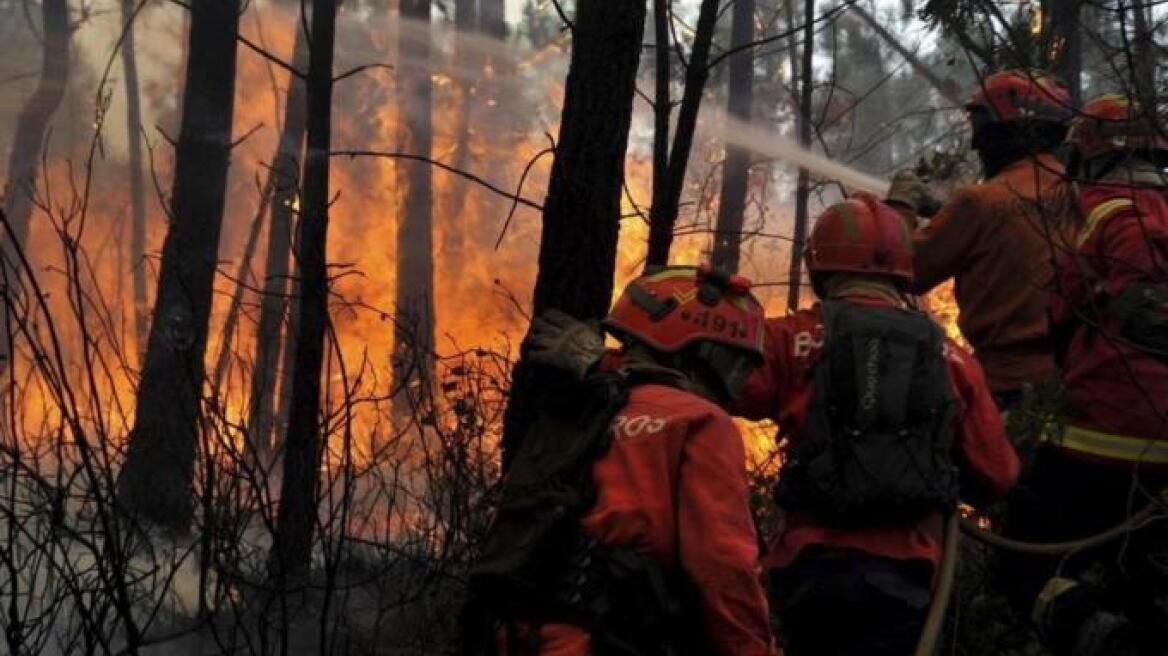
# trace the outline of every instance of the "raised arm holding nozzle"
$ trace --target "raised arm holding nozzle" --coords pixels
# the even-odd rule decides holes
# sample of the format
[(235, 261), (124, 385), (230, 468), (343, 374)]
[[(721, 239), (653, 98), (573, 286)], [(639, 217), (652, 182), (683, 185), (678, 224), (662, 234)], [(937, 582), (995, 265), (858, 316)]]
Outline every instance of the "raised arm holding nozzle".
[(926, 226), (917, 226), (917, 215), (932, 202), (921, 179), (910, 170), (896, 174), (885, 201), (900, 210), (913, 230), (915, 279), (910, 290), (924, 294), (951, 277), (960, 313), (958, 324), (981, 364), (1000, 408), (1007, 409), (1019, 403), (1024, 386), (1048, 381), (1054, 372), (1047, 316), (1053, 277), (1051, 264), (1063, 238), (1053, 233), (1050, 226), (1067, 224), (1058, 218), (1070, 209), (1061, 193), (1064, 169), (1053, 153), (1063, 138), (1071, 113), (1069, 92), (1051, 78), (1028, 71), (1005, 71), (985, 77), (965, 108), (972, 128), (972, 147), (982, 162), (983, 180), (960, 190), (939, 208)]

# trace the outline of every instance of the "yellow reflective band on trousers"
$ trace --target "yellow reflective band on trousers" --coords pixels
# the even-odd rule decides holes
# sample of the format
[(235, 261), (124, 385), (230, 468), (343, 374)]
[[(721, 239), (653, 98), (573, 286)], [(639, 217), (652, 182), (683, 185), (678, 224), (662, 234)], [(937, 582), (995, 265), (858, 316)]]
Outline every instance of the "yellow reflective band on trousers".
[(1046, 619), (1052, 603), (1059, 596), (1080, 585), (1078, 581), (1066, 578), (1055, 577), (1048, 580), (1044, 587), (1040, 592), (1033, 605), (1031, 619), (1041, 630), (1047, 626)]
[(1048, 426), (1042, 438), (1065, 449), (1091, 456), (1126, 462), (1154, 464), (1168, 464), (1168, 440), (1154, 440), (1107, 433), (1069, 424), (1061, 428), (1061, 435), (1058, 427)]

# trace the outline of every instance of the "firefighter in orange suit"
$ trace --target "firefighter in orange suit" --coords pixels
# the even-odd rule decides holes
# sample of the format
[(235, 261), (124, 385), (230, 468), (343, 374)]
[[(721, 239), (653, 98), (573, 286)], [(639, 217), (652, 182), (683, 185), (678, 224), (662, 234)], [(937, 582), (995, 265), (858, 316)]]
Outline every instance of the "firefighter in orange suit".
[[(909, 309), (904, 295), (912, 279), (912, 240), (897, 212), (870, 195), (860, 194), (825, 211), (811, 233), (806, 258), (821, 305), (766, 322), (765, 365), (755, 371), (731, 411), (753, 419), (771, 418), (778, 423), (788, 444), (776, 497), (784, 511), (781, 529), (769, 537), (764, 564), (772, 573), (772, 600), (782, 624), (786, 651), (793, 654), (910, 654), (922, 628), (941, 551), (943, 514), (951, 512), (958, 496), (977, 505), (997, 499), (1018, 477), (1018, 459), (1005, 437), (1003, 424), (978, 363), (924, 314)], [(543, 361), (566, 370), (584, 371), (600, 356), (600, 346), (580, 337), (587, 328), (567, 317), (557, 317), (536, 335)], [(847, 462), (863, 465), (864, 474), (823, 456), (834, 449), (822, 447), (842, 423), (838, 453), (855, 455)], [(864, 419), (851, 416), (857, 405), (882, 409)], [(861, 368), (846, 357), (861, 343)], [(889, 334), (907, 346), (899, 346), (877, 336)], [(899, 365), (906, 363), (922, 372), (919, 376)], [(866, 343), (856, 337), (865, 333), (876, 338)], [(837, 413), (825, 412), (826, 404), (840, 409)]]
[[(723, 407), (738, 397), (749, 376), (762, 360), (763, 310), (749, 291), (749, 280), (693, 267), (668, 267), (630, 282), (604, 322), (605, 329), (623, 343), (620, 351), (607, 356), (599, 369), (623, 373), (630, 383), (627, 404), (617, 412), (611, 427), (612, 445), (592, 469), (596, 499), (579, 523), (584, 535), (605, 550), (622, 550), (651, 558), (668, 587), (684, 591), (680, 596), (685, 638), (668, 645), (642, 639), (632, 651), (615, 650), (601, 638), (609, 627), (543, 618), (532, 641), (533, 622), (519, 621), (500, 653), (535, 653), (545, 656), (584, 656), (590, 654), (707, 654), (727, 656), (775, 656), (778, 652), (770, 632), (768, 607), (758, 559), (758, 541), (750, 510), (744, 446), (739, 432)], [(582, 367), (564, 366), (582, 374), (604, 349), (598, 334), (575, 322), (560, 343), (578, 340), (584, 345)], [(527, 356), (534, 362), (544, 362), (538, 335), (566, 316), (553, 313), (535, 322), (535, 336), (529, 339)], [(638, 611), (632, 610), (615, 619), (636, 628)], [(588, 589), (604, 594), (609, 585), (601, 582)], [(601, 605), (622, 603), (618, 598)]]
[(754, 375), (733, 411), (754, 419), (776, 420), (788, 444), (775, 498), (786, 513), (782, 528), (770, 538), (764, 565), (772, 572), (772, 599), (783, 627), (785, 649), (792, 654), (911, 654), (919, 637), (931, 595), (931, 584), (941, 553), (943, 514), (953, 512), (958, 497), (975, 504), (1000, 497), (1018, 476), (1018, 463), (978, 363), (926, 315), (908, 308), (904, 295), (913, 281), (912, 241), (898, 213), (871, 195), (859, 194), (827, 209), (816, 221), (804, 257), (821, 304), (766, 322), (766, 362)]
[[(1168, 162), (1168, 141), (1163, 134), (1164, 122), (1121, 95), (1105, 95), (1086, 103), (1070, 129), (1071, 171), (1077, 183), (1079, 234), (1061, 255), (1052, 314), (1067, 403), (1065, 426), (1052, 430), (1011, 506), (1005, 531), (1009, 536), (1041, 543), (1080, 539), (1116, 526), (1148, 503), (1168, 505), (1161, 492), (1168, 483), (1168, 182), (1163, 172)], [(1066, 559), (1008, 556), (1004, 580), (1023, 610), (1030, 613), (1055, 654), (1168, 654), (1168, 518), (1161, 514), (1107, 547), (1073, 554)]]
[[(1058, 195), (1065, 169), (1052, 153), (1063, 139), (1071, 114), (1069, 92), (1049, 77), (1026, 71), (1004, 71), (985, 77), (966, 108), (972, 128), (972, 148), (980, 157), (984, 180), (959, 190), (929, 221), (914, 232), (914, 279), (908, 289), (922, 295), (952, 277), (959, 311), (958, 325), (984, 370), (999, 405), (1005, 410), (1019, 403), (1025, 385), (1041, 383), (1051, 378), (1055, 367), (1050, 351), (1047, 317), (1054, 250), (1048, 226), (1066, 210)], [(915, 223), (916, 210), (928, 198), (921, 180), (908, 170), (895, 176), (887, 200)]]

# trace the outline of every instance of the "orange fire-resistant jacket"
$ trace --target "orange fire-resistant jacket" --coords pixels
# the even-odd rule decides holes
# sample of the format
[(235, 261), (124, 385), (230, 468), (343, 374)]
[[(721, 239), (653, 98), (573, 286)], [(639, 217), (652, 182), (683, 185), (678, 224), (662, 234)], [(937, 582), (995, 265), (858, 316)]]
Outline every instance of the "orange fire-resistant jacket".
[(991, 179), (961, 189), (926, 226), (914, 232), (914, 292), (923, 294), (949, 278), (954, 278), (954, 293), (960, 311), (958, 325), (972, 347), (993, 391), (1018, 391), (1024, 383), (1045, 382), (1054, 372), (1046, 310), (1050, 301), (1054, 253), (1044, 221), (1066, 206), (1058, 202), (1057, 193), (1064, 167), (1050, 154), (1013, 163)]
[[(614, 443), (609, 453), (594, 466), (594, 477), (598, 490), (598, 501), (582, 521), (585, 529), (607, 545), (630, 547), (655, 556), (671, 570), (680, 570), (698, 595), (699, 617), (711, 654), (733, 656), (774, 656), (777, 652), (769, 630), (767, 600), (761, 583), (757, 539), (749, 507), (744, 445), (735, 425), (725, 411), (696, 395), (670, 387), (652, 384), (634, 387), (629, 402), (614, 421)], [(589, 636), (578, 627), (556, 624), (543, 626), (540, 653), (549, 656), (582, 656), (590, 654)]]
[[(754, 374), (736, 411), (753, 419), (774, 419), (787, 439), (797, 441), (808, 419), (814, 389), (811, 369), (823, 348), (823, 328), (819, 305), (787, 316), (768, 320), (766, 340), (766, 364)], [(963, 469), (962, 499), (977, 505), (999, 498), (1019, 475), (1019, 461), (1005, 434), (1003, 423), (976, 361), (957, 344), (946, 341), (945, 356), (958, 405), (955, 438), (955, 462)], [(813, 545), (855, 549), (893, 559), (930, 561), (935, 567), (941, 557), (942, 516), (929, 516), (915, 525), (847, 530), (830, 529), (805, 512), (788, 512), (781, 530), (769, 538), (769, 547), (763, 566), (781, 568), (791, 563), (804, 548)], [(883, 298), (847, 295), (847, 301), (869, 305), (892, 305)]]
[(1129, 467), (1138, 462), (1144, 468), (1168, 468), (1168, 361), (1126, 342), (1115, 315), (1094, 310), (1134, 282), (1168, 283), (1168, 190), (1156, 187), (1124, 187), (1111, 184), (1081, 185), (1079, 199), (1086, 226), (1077, 243), (1077, 254), (1064, 256), (1059, 267), (1059, 288), (1051, 312), (1056, 323), (1085, 320), (1072, 339), (1066, 356), (1064, 382), (1069, 401), (1069, 425), (1055, 441), (1066, 450), (1093, 459)]

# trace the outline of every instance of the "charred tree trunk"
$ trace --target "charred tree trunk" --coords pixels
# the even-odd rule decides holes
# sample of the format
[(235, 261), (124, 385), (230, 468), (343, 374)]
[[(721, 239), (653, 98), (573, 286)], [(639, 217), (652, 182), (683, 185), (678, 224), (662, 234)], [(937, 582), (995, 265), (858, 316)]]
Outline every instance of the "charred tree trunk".
[[(281, 331), (288, 315), (288, 268), (290, 252), (293, 211), (299, 189), (299, 169), (303, 162), (304, 142), (307, 119), (307, 95), (305, 81), (297, 75), (290, 75), (284, 111), (283, 124), (269, 180), (272, 195), (263, 291), (256, 337), (255, 368), (252, 380), (247, 424), (249, 437), (258, 455), (267, 457), (274, 452), (273, 434), (282, 345), (291, 342)], [(302, 25), (298, 20), (293, 56), (293, 68), (302, 72), (308, 63), (308, 40)]]
[(301, 274), (300, 328), (293, 383), (290, 421), (285, 440), (283, 478), (274, 539), (272, 564), (276, 580), (283, 590), (289, 584), (298, 585), (305, 580), (310, 567), (313, 532), (316, 521), (318, 480), (321, 454), (321, 380), (328, 316), (328, 283), (326, 265), (326, 247), (329, 197), (329, 158), (336, 0), (313, 0), (307, 91), (307, 152), (304, 166), (302, 219), (299, 227), (298, 252)]
[[(234, 353), (233, 345), (245, 293), (251, 287), (251, 263), (257, 250), (263, 223), (263, 217), (267, 213), (271, 195), (271, 180), (262, 189), (260, 202), (249, 227), (247, 239), (233, 278), (235, 282), (234, 287), (222, 328), (218, 352), (209, 382), (213, 393), (217, 395), (221, 392), (221, 385), (227, 373)], [(224, 398), (227, 394), (223, 394), (218, 398)]]
[[(722, 177), (722, 184), (712, 257), (713, 263), (720, 268), (734, 272), (738, 271), (750, 162), (749, 152), (735, 145), (727, 145)], [(729, 59), (728, 101), (728, 115), (746, 122), (750, 121), (753, 101), (754, 53), (753, 49), (743, 49)], [(731, 48), (741, 48), (754, 41), (754, 0), (734, 0), (731, 30)]]
[[(426, 162), (407, 161), (401, 164), (405, 179), (404, 211), (398, 227), (396, 257), (397, 263), (396, 318), (394, 353), (394, 368), (398, 393), (395, 397), (395, 408), (401, 412), (410, 409), (410, 399), (422, 396), (433, 379), (434, 294), (433, 287), (432, 167)], [(427, 158), (431, 155), (432, 130), (431, 115), (432, 84), (430, 74), (431, 48), (429, 30), (431, 0), (402, 0), (401, 18), (414, 20), (425, 28), (414, 35), (403, 25), (400, 49), (403, 64), (398, 109), (406, 127), (405, 150)]]
[(131, 209), (131, 237), (130, 242), (136, 352), (140, 355), (144, 353), (149, 327), (149, 311), (145, 262), (146, 214), (141, 137), (141, 116), (139, 83), (136, 60), (134, 24), (135, 18), (135, 4), (133, 0), (121, 0), (121, 10), (125, 27), (121, 53), (122, 57), (127, 109), (127, 127), (130, 205)]
[(127, 508), (146, 519), (183, 534), (188, 529), (192, 513), (191, 486), (205, 368), (204, 359), (231, 144), (236, 52), (240, 0), (192, 3), (188, 71), (177, 150), (172, 199), (172, 221), (165, 240), (153, 319), (126, 459), (118, 484), (120, 497)]
[[(292, 400), (293, 378), (298, 345), (300, 337), (299, 325), (300, 321), (301, 290), (300, 267), (299, 262), (293, 256), (289, 267), (287, 317), (283, 343), (283, 354), (281, 358), (281, 370), (279, 374), (279, 385), (276, 394), (276, 407), (274, 424), (272, 432), (274, 440), (281, 441), (288, 428)], [(288, 226), (293, 235), (299, 235), (299, 225)], [(272, 446), (276, 454), (282, 445), (278, 444)], [(296, 254), (298, 248), (294, 243), (290, 251)]]
[(505, 20), (505, 0), (481, 0), (479, 11), (481, 30), (484, 34), (497, 39), (505, 39), (508, 32)]
[[(544, 207), (538, 271), (533, 301), (536, 314), (554, 307), (582, 319), (604, 316), (611, 300), (626, 151), (646, 9), (644, 0), (580, 0), (577, 7), (570, 65), (567, 78), (559, 137)], [(506, 468), (539, 402), (539, 390), (545, 389), (549, 374), (533, 368), (521, 358), (515, 368), (510, 399), (504, 420), (503, 461)]]
[[(22, 108), (17, 118), (8, 164), (8, 177), (4, 190), (4, 209), (14, 240), (3, 238), (8, 286), (14, 286), (19, 275), (12, 263), (16, 261), (13, 255), (15, 249), (24, 249), (28, 238), (36, 181), (49, 124), (65, 95), (69, 71), (70, 51), (70, 32), (67, 0), (43, 0), (41, 7), (42, 27), (42, 57), (40, 77), (37, 86)], [(7, 350), (8, 339), (0, 349)]]
[(686, 72), (686, 82), (678, 112), (678, 117), (667, 168), (664, 198), (653, 198), (651, 209), (649, 242), (645, 268), (667, 264), (682, 193), (699, 110), (705, 85), (709, 75), (709, 53), (718, 16), (719, 0), (703, 0), (697, 21), (693, 46)]
[[(455, 58), (456, 78), (460, 80), (460, 95), (456, 130), (457, 138), (452, 167), (458, 170), (470, 170), (471, 156), (470, 142), (472, 133), (472, 114), (478, 99), (477, 81), (481, 68), (481, 60), (473, 44), (468, 43), (478, 28), (478, 8), (476, 0), (457, 0), (455, 6)], [(462, 215), (470, 188), (468, 181), (456, 175), (448, 195), (448, 208), (444, 215), (454, 218)], [(448, 261), (455, 267), (450, 273), (455, 276), (461, 275), (462, 255), (467, 243), (466, 234), (461, 230), (455, 230), (448, 234), (443, 245), (450, 254)]]
[(1052, 54), (1051, 71), (1066, 84), (1072, 95), (1072, 104), (1076, 107), (1080, 105), (1082, 89), (1081, 75), (1082, 69), (1082, 37), (1081, 20), (1082, 0), (1046, 0), (1043, 4), (1044, 13), (1049, 17), (1048, 44), (1047, 50)]
[[(486, 154), (479, 166), (487, 170), (505, 170), (511, 161), (504, 153), (509, 151), (509, 130), (516, 126), (516, 118), (508, 107), (512, 105), (505, 100), (512, 96), (511, 85), (517, 84), (512, 57), (507, 56), (505, 46), (509, 33), (505, 17), (505, 0), (480, 0), (478, 11), (479, 28), (482, 35), (494, 41), (478, 64), (482, 71), (482, 80), (477, 89), (475, 123), (490, 126), (483, 138)], [(481, 198), (482, 214), (501, 221), (506, 212), (505, 205), (500, 198), (490, 195)]]
[(479, 22), (479, 16), (477, 0), (456, 0), (455, 5), (455, 22), (456, 30), (461, 33), (466, 34), (474, 32), (478, 26)]
[[(809, 216), (810, 177), (808, 169), (802, 168), (798, 172), (795, 218), (788, 277), (788, 310), (793, 311), (798, 308), (802, 283), (802, 255), (805, 245)], [(805, 0), (801, 68), (798, 79), (800, 96), (798, 116), (799, 142), (804, 148), (810, 147), (812, 131), (812, 110), (814, 35), (814, 0)], [(789, 17), (793, 17), (790, 8), (795, 0), (788, 0)]]
[[(655, 77), (653, 153), (652, 182), (652, 198), (658, 201), (668, 195), (668, 176), (670, 121), (673, 107), (671, 96), (671, 63), (672, 59), (670, 29), (670, 14), (671, 0), (654, 0)], [(650, 210), (650, 217), (658, 214), (655, 203)]]
[[(1132, 73), (1134, 94), (1143, 108), (1154, 108), (1158, 106), (1156, 83), (1157, 59), (1155, 36), (1148, 13), (1151, 9), (1147, 0), (1133, 0), (1131, 7), (1134, 31), (1131, 55), (1135, 55)], [(1124, 10), (1121, 3), (1120, 10)]]
[[(482, 34), (497, 40), (501, 43), (507, 39), (508, 30), (505, 18), (505, 0), (480, 0), (479, 13), (480, 30)], [(509, 74), (509, 61), (497, 53), (489, 54), (487, 64), (491, 72), (487, 78), (485, 103), (490, 107), (499, 108), (501, 104), (497, 100), (504, 91), (504, 82)]]

